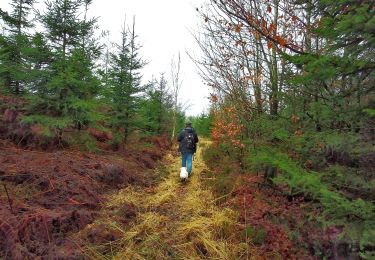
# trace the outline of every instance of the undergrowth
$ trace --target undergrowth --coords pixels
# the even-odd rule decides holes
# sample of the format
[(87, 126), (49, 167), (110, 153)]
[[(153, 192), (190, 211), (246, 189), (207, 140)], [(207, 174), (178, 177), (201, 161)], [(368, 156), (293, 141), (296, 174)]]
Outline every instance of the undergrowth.
[[(215, 197), (211, 190), (203, 186), (202, 177), (197, 173), (207, 170), (198, 155), (194, 163), (194, 173), (186, 184), (181, 184), (178, 178), (178, 171), (180, 162), (177, 158), (167, 157), (166, 167), (161, 166), (155, 170), (155, 174), (163, 174), (164, 178), (155, 186), (147, 189), (140, 187), (128, 187), (110, 197), (104, 211), (108, 215), (90, 226), (86, 229), (95, 229), (95, 226), (104, 225), (106, 230), (119, 234), (115, 240), (98, 246), (92, 244), (87, 247), (85, 251), (88, 257), (99, 259), (226, 259), (239, 259), (246, 258), (246, 255), (257, 258), (257, 251), (246, 241), (238, 230), (238, 214), (230, 208), (218, 207), (215, 203)], [(124, 207), (135, 209), (135, 215), (131, 218), (129, 223), (125, 224), (113, 217), (113, 212)], [(169, 174), (164, 174), (167, 168)]]
[[(227, 154), (228, 148), (222, 145), (213, 145), (205, 147), (203, 157), (209, 168), (203, 175), (204, 184), (211, 188), (216, 196), (215, 201), (220, 205), (229, 205), (240, 215), (241, 229), (239, 233), (245, 241), (251, 244), (261, 252), (263, 257), (272, 259), (296, 257), (305, 257), (308, 255), (302, 245), (292, 246), (292, 239), (288, 237), (289, 227), (287, 226), (281, 228), (281, 221), (274, 214), (279, 215), (285, 205), (282, 205), (278, 198), (268, 193), (261, 193), (260, 186), (262, 178), (259, 176), (251, 175), (238, 158), (240, 151), (233, 157), (231, 153)], [(297, 230), (294, 241), (298, 244), (300, 235)]]

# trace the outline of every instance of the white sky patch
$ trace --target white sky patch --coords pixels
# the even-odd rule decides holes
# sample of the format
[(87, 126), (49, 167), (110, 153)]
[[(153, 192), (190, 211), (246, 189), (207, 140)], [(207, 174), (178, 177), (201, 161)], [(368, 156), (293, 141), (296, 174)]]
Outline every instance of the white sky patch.
[[(208, 103), (209, 90), (207, 86), (203, 84), (195, 64), (191, 61), (186, 52), (199, 55), (200, 51), (198, 46), (190, 32), (197, 30), (198, 18), (195, 8), (201, 6), (205, 0), (94, 0), (90, 10), (90, 16), (100, 17), (98, 23), (101, 30), (109, 30), (110, 34), (109, 41), (116, 42), (120, 41), (120, 32), (126, 15), (127, 24), (130, 26), (134, 15), (136, 20), (136, 25), (135, 29), (138, 36), (138, 40), (142, 47), (140, 50), (140, 55), (149, 62), (142, 71), (143, 77), (143, 84), (152, 79), (152, 76), (159, 78), (160, 73), (164, 72), (166, 77), (170, 80), (171, 60), (173, 56), (177, 57), (179, 51), (181, 54), (181, 71), (182, 87), (180, 93), (180, 102), (183, 103), (189, 102), (190, 106), (186, 112), (189, 115), (195, 115), (199, 114), (208, 108)], [(9, 12), (10, 8), (9, 4), (10, 0), (1, 0), (0, 8)]]

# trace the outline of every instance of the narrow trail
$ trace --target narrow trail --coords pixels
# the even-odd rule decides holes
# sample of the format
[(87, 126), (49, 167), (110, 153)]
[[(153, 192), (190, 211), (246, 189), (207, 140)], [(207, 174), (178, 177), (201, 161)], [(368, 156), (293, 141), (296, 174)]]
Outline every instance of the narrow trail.
[[(166, 178), (156, 187), (148, 190), (132, 187), (128, 187), (110, 198), (108, 207), (115, 207), (119, 205), (130, 204), (136, 206), (136, 216), (126, 229), (113, 224), (122, 234), (122, 240), (116, 242), (116, 249), (111, 257), (113, 259), (254, 259), (255, 252), (251, 252), (251, 246), (246, 242), (246, 238), (239, 239), (237, 216), (235, 212), (228, 208), (218, 207), (215, 203), (215, 199), (209, 188), (204, 186), (202, 172), (206, 171), (207, 167), (202, 159), (201, 149), (198, 149), (193, 165), (193, 173), (190, 179), (185, 183), (180, 182), (179, 178), (180, 158), (168, 155), (166, 159), (168, 163)], [(207, 141), (202, 141), (201, 146), (207, 145)]]

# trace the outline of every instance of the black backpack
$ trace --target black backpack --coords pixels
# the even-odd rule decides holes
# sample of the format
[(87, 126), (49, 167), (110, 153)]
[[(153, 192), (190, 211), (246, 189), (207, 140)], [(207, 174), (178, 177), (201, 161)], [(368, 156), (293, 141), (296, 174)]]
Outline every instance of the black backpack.
[(189, 150), (194, 150), (195, 148), (195, 141), (194, 132), (190, 131), (189, 132), (185, 130), (184, 140), (185, 148)]

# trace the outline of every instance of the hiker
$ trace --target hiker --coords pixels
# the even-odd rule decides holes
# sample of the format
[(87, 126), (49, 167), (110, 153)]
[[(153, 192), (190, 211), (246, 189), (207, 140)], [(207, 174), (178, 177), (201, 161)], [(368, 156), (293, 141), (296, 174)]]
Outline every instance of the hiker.
[(182, 158), (182, 167), (185, 168), (187, 167), (187, 171), (189, 176), (191, 175), (192, 169), (192, 159), (193, 155), (196, 151), (196, 143), (198, 143), (198, 137), (194, 129), (191, 122), (187, 122), (184, 129), (182, 130), (178, 136), (177, 140), (179, 143), (179, 151), (181, 152)]

